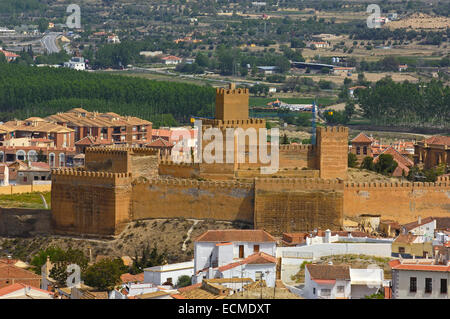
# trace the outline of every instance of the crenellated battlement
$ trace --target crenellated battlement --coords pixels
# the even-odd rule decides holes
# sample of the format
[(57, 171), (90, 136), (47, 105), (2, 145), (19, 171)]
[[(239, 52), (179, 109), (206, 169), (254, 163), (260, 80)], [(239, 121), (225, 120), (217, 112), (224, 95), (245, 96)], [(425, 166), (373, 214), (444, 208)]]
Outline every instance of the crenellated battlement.
[(344, 133), (348, 134), (348, 127), (340, 126), (327, 126), (325, 127), (317, 127), (318, 132), (322, 133), (323, 134), (328, 134), (333, 133), (331, 134), (340, 133)]
[(289, 144), (284, 144), (279, 146), (279, 150), (282, 151), (311, 151), (316, 149), (316, 147), (314, 145), (308, 144), (293, 145)]
[(107, 155), (127, 155), (129, 151), (129, 149), (125, 147), (116, 147), (112, 148), (100, 147), (90, 147), (86, 148), (86, 153), (104, 154)]
[(231, 180), (223, 181), (214, 181), (210, 180), (206, 181), (202, 181), (193, 179), (182, 179), (178, 178), (174, 179), (170, 178), (165, 179), (163, 178), (155, 178), (151, 179), (143, 179), (134, 181), (133, 184), (136, 185), (142, 184), (147, 185), (166, 185), (186, 187), (216, 188), (242, 188), (249, 189), (253, 188), (253, 183), (245, 183), (237, 181), (229, 181)]
[(247, 88), (232, 88), (228, 89), (220, 88), (216, 88), (216, 96), (223, 97), (221, 96), (232, 95), (237, 95), (244, 94), (248, 95), (249, 93), (249, 89)]
[(175, 162), (172, 160), (167, 159), (163, 159), (159, 161), (159, 165), (169, 166), (178, 167), (199, 167), (199, 163), (193, 163), (179, 162)]
[(100, 172), (88, 171), (80, 169), (64, 168), (60, 169), (52, 169), (52, 176), (65, 177), (85, 178), (102, 179), (122, 179), (127, 178), (125, 179), (131, 178), (132, 175), (131, 172), (127, 173)]
[(396, 182), (390, 183), (384, 182), (386, 183), (378, 182), (362, 182), (364, 183), (346, 182), (345, 184), (345, 188), (359, 189), (368, 188), (384, 188), (382, 189), (391, 188), (427, 188), (436, 187), (443, 188), (450, 187), (450, 182), (442, 182), (437, 182)]
[(309, 185), (342, 185), (344, 182), (341, 180), (324, 179), (318, 178), (287, 178), (281, 177), (283, 178), (255, 178), (255, 182), (261, 183), (272, 184), (288, 184)]
[(235, 119), (231, 120), (209, 119), (202, 119), (202, 128), (206, 128), (209, 126), (221, 129), (228, 128), (240, 127), (241, 126), (245, 127), (258, 126), (265, 125), (265, 120), (263, 119), (251, 118), (247, 119)]
[(132, 156), (133, 155), (150, 156), (159, 154), (158, 153), (158, 150), (149, 148), (140, 147), (136, 147), (134, 148), (130, 148), (128, 149), (132, 152)]

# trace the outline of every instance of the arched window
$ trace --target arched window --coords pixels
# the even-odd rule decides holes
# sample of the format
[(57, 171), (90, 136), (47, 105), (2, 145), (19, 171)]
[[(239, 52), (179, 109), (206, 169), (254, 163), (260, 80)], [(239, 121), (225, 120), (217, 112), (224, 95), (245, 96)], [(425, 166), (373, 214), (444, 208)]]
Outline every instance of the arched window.
[(28, 153), (28, 161), (33, 162), (37, 162), (37, 152), (34, 150), (30, 150)]
[(59, 167), (64, 167), (65, 165), (65, 157), (64, 153), (60, 153), (59, 156)]
[(26, 155), (25, 151), (21, 150), (18, 150), (16, 153), (16, 160), (19, 160), (24, 161), (26, 159)]
[(55, 165), (55, 155), (54, 153), (50, 153), (49, 156), (49, 163), (50, 167), (54, 167)]

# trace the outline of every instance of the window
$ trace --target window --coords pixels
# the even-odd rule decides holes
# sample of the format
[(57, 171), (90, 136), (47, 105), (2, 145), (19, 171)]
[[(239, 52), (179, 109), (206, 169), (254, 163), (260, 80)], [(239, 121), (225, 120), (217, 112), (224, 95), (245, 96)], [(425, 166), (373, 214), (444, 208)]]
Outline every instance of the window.
[(447, 279), (441, 279), (440, 282), (440, 293), (443, 294), (447, 294)]
[(344, 293), (344, 288), (346, 287), (342, 286), (337, 286), (337, 293)]
[(367, 146), (364, 146), (363, 149), (363, 154), (366, 155), (367, 155)]
[(359, 155), (360, 155), (360, 149), (359, 145), (356, 149), (356, 154)]
[(257, 271), (255, 274), (255, 278), (256, 282), (258, 280), (262, 280), (262, 273), (261, 271)]
[(254, 253), (256, 253), (260, 251), (260, 245), (254, 245)]
[(331, 296), (331, 289), (321, 289), (321, 296)]
[(27, 176), (25, 176), (23, 180), (25, 182), (27, 182)]
[(168, 279), (167, 277), (167, 282), (172, 283), (172, 279), (170, 276)]
[(425, 278), (425, 293), (431, 293), (432, 291), (432, 278)]
[(417, 278), (415, 277), (410, 277), (410, 292), (416, 292), (417, 290)]
[(239, 245), (239, 258), (244, 258), (244, 247), (243, 245)]
[(399, 247), (399, 252), (400, 254), (404, 254), (405, 252), (405, 247)]
[(34, 176), (34, 180), (39, 180), (39, 176)]
[(316, 288), (313, 288), (313, 293), (315, 296), (316, 292)]

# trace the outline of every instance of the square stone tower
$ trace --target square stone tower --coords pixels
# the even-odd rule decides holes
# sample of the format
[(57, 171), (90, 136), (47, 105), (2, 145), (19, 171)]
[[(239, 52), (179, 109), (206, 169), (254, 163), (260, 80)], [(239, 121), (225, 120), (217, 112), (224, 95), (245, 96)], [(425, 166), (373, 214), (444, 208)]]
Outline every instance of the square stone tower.
[(230, 83), (229, 89), (216, 89), (216, 109), (215, 118), (219, 120), (225, 121), (230, 120), (247, 120), (249, 117), (248, 104), (249, 106), (249, 90), (246, 88), (236, 88), (234, 83)]
[(337, 126), (335, 127), (317, 127), (316, 133), (317, 137), (317, 167), (320, 171), (320, 178), (327, 179), (332, 179), (339, 178), (345, 180), (347, 179), (348, 159), (348, 127)]

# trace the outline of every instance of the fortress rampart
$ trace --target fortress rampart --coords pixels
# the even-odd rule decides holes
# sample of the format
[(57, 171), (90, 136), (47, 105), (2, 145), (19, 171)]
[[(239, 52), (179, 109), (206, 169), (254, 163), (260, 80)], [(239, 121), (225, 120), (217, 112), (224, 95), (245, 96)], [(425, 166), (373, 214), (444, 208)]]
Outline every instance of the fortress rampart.
[[(341, 229), (344, 217), (357, 217), (363, 214), (380, 214), (382, 219), (392, 219), (401, 223), (416, 220), (418, 216), (450, 216), (450, 179), (443, 177), (435, 183), (357, 183), (347, 182), (348, 142), (348, 127), (317, 127), (317, 145), (280, 145), (279, 150), (279, 171), (271, 175), (261, 175), (259, 169), (265, 164), (259, 163), (176, 163), (166, 159), (160, 159), (160, 154), (154, 150), (139, 148), (87, 148), (84, 169), (66, 169), (54, 170), (52, 174), (52, 224), (55, 232), (73, 234), (113, 235), (119, 233), (128, 222), (141, 219), (179, 217), (247, 222), (276, 235), (286, 232), (307, 231), (317, 228), (336, 230)], [(223, 130), (227, 128), (265, 128), (265, 120), (248, 118), (248, 89), (218, 89), (216, 99), (216, 119), (203, 119), (203, 128), (212, 127)], [(245, 141), (245, 152), (255, 142)]]
[(391, 219), (403, 223), (409, 222), (413, 220), (417, 220), (418, 216), (426, 217), (430, 216), (439, 217), (448, 217), (450, 214), (450, 182), (443, 182), (439, 181), (434, 183), (346, 183), (344, 189), (344, 215), (348, 217), (354, 217), (364, 214), (378, 214), (382, 216), (382, 219)]

